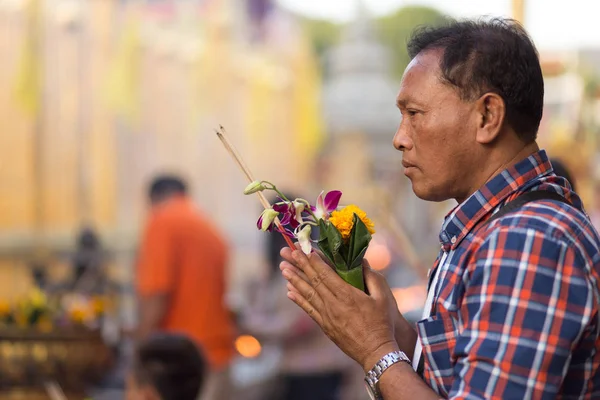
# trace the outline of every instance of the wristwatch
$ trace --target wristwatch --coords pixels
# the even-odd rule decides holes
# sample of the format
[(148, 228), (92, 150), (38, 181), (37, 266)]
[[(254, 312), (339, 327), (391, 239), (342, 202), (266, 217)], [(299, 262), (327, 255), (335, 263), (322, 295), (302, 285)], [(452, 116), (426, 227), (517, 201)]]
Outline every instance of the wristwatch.
[(387, 354), (380, 359), (370, 371), (366, 374), (365, 379), (366, 388), (371, 400), (383, 400), (378, 385), (383, 372), (393, 365), (399, 362), (406, 362), (411, 365), (411, 361), (405, 353), (401, 351), (395, 351)]

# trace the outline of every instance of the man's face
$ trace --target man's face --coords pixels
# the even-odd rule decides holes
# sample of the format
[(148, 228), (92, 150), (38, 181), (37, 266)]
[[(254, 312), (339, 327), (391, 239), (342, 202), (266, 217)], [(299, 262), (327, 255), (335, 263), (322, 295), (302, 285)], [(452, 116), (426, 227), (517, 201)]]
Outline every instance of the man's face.
[(405, 71), (397, 99), (397, 103), (403, 117), (399, 128), (394, 137), (394, 146), (403, 153), (403, 164), (405, 168), (405, 174), (411, 181), (414, 193), (421, 199), (432, 201), (443, 201), (450, 198), (463, 199), (470, 194), (473, 179), (470, 175), (480, 152), (475, 138), (477, 122), (473, 104), (462, 100), (454, 87), (442, 81), (439, 65), (442, 50), (430, 50), (421, 53), (414, 58)]

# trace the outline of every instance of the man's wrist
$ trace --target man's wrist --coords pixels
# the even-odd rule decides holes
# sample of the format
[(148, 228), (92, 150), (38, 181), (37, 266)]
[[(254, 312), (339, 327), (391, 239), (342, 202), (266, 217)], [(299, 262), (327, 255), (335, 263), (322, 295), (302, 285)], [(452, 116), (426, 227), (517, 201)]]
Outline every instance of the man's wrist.
[(395, 341), (391, 341), (385, 343), (381, 345), (374, 351), (369, 354), (365, 359), (362, 366), (365, 373), (368, 373), (375, 365), (378, 362), (387, 354), (396, 351), (400, 350), (398, 345)]
[(395, 323), (395, 338), (400, 348), (409, 358), (413, 358), (416, 341), (418, 340), (418, 335), (414, 325), (407, 321), (402, 314), (398, 312), (398, 316)]

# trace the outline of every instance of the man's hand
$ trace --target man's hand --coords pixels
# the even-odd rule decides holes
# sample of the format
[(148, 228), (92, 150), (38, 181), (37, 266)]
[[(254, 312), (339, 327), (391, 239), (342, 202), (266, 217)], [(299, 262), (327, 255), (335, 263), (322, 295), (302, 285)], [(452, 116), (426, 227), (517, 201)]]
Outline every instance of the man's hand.
[(365, 371), (369, 371), (382, 356), (399, 348), (394, 336), (397, 316), (392, 309), (390, 301), (391, 292), (383, 276), (365, 267), (365, 282), (370, 296), (343, 281), (327, 263), (316, 252), (306, 256), (302, 251), (285, 248), (280, 252), (284, 260), (281, 264), (282, 274), (288, 281), (288, 297), (313, 318), (329, 338), (349, 356), (359, 363)]

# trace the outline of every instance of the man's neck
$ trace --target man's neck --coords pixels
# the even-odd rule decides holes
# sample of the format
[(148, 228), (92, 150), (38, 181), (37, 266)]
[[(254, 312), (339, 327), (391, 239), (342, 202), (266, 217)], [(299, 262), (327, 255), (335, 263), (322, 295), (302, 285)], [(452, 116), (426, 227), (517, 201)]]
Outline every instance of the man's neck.
[(516, 153), (512, 152), (510, 157), (498, 157), (498, 162), (490, 162), (490, 167), (482, 171), (478, 180), (468, 193), (468, 195), (462, 198), (456, 198), (456, 200), (459, 204), (465, 201), (470, 196), (482, 187), (495, 176), (511, 166), (516, 164), (539, 151), (538, 143), (534, 141), (521, 147)]

